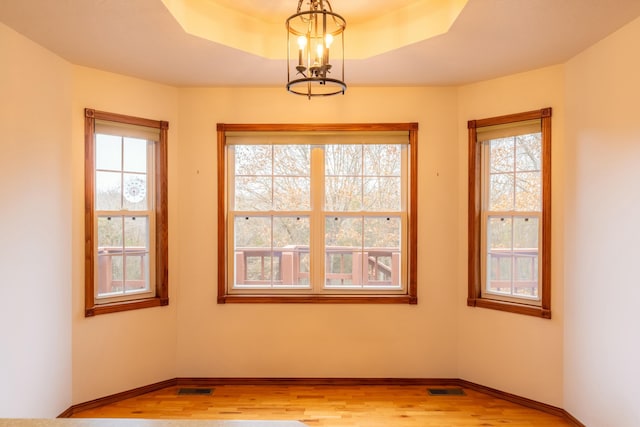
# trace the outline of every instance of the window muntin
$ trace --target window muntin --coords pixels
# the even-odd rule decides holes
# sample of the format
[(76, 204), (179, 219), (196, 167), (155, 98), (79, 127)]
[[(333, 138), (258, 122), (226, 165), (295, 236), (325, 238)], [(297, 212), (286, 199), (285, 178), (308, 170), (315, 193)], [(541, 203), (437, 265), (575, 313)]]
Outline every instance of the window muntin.
[[(416, 207), (410, 202), (410, 187), (416, 183), (410, 180), (410, 140), (416, 140), (412, 125), (400, 132), (395, 128), (385, 132), (364, 132), (356, 127), (352, 132), (322, 132), (321, 125), (303, 125), (305, 131), (288, 131), (285, 124), (279, 131), (265, 132), (259, 124), (257, 134), (245, 132), (251, 125), (219, 125), (219, 159), (225, 159), (224, 209), (226, 236), (224, 244), (224, 283), (219, 288), (219, 302), (236, 301), (232, 296), (251, 296), (276, 301), (278, 295), (291, 302), (291, 297), (305, 297), (305, 302), (315, 302), (314, 297), (322, 297), (324, 302), (331, 300), (328, 296), (391, 296), (403, 302), (415, 302), (415, 285), (410, 279), (410, 254), (416, 251), (409, 238), (408, 212)], [(241, 127), (243, 132), (233, 132), (236, 126)], [(340, 298), (347, 303), (349, 298)]]
[(469, 290), (468, 305), (497, 309), (550, 318), (550, 133), (551, 108), (536, 111), (469, 122)]
[(85, 268), (85, 315), (90, 316), (97, 314), (168, 304), (167, 273), (166, 154), (167, 123), (86, 109), (85, 114), (85, 208), (86, 259)]

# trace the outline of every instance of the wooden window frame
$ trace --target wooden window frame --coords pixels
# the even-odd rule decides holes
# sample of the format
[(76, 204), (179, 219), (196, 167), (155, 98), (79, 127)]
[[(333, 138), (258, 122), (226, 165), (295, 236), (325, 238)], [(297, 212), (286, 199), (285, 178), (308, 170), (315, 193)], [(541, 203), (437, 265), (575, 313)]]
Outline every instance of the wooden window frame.
[[(217, 128), (218, 199), (218, 293), (217, 300), (218, 304), (231, 303), (337, 303), (360, 304), (417, 304), (417, 207), (418, 203), (417, 180), (417, 143), (418, 123), (341, 124), (232, 124), (218, 123)], [(406, 293), (396, 295), (352, 294), (335, 295), (309, 294), (261, 294), (257, 293), (247, 294), (230, 294), (227, 290), (228, 275), (227, 260), (227, 201), (226, 132), (312, 132), (314, 131), (338, 132), (379, 131), (407, 131), (409, 136), (409, 166), (410, 170), (409, 185), (407, 248), (407, 256), (408, 260)]]
[[(168, 122), (147, 119), (85, 108), (85, 115), (85, 271), (85, 318), (101, 314), (168, 305), (168, 215), (167, 192), (167, 152)], [(155, 290), (155, 296), (100, 304), (95, 303), (95, 246), (97, 237), (94, 230), (95, 214), (95, 120), (102, 120), (125, 124), (141, 126), (158, 129), (159, 135), (155, 151), (154, 185), (155, 237), (155, 284), (150, 284)]]
[[(471, 307), (479, 307), (551, 319), (551, 124), (552, 108), (543, 109), (477, 120), (469, 120), (468, 125), (468, 144), (469, 154), (468, 177), (469, 181), (468, 198), (468, 292), (467, 305)], [(531, 304), (499, 300), (483, 297), (481, 274), (482, 244), (481, 245), (482, 179), (481, 155), (482, 150), (477, 141), (477, 128), (524, 121), (537, 119), (541, 122), (542, 144), (542, 239), (540, 246), (542, 271), (540, 277), (540, 305)]]

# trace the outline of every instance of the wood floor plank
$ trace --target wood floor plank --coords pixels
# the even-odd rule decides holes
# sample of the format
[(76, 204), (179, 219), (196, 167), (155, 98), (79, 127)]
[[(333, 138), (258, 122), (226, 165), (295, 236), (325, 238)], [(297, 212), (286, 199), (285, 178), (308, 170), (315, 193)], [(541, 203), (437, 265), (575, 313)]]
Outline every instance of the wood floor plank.
[(552, 427), (573, 426), (569, 422), (559, 417), (522, 406), (469, 389), (464, 389), (465, 396), (429, 396), (426, 386), (395, 386), (377, 385), (357, 386), (224, 385), (214, 387), (211, 395), (178, 395), (179, 387), (170, 387), (104, 406), (75, 413), (73, 418), (139, 418), (162, 419), (269, 420), (298, 420), (312, 427), (428, 427), (465, 426), (488, 427), (492, 426), (541, 427)]

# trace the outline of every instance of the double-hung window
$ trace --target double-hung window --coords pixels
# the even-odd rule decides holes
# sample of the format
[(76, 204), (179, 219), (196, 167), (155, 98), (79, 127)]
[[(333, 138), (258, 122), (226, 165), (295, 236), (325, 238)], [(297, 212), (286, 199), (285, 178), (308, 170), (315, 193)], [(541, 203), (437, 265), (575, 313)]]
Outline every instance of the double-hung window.
[(219, 201), (219, 302), (387, 302), (416, 303), (416, 161), (417, 123), (368, 125), (218, 125)]
[(473, 121), (469, 122), (469, 285), (468, 305), (502, 310), (550, 318), (550, 200), (551, 179), (550, 174), (551, 148), (551, 108), (536, 111)]
[(166, 177), (167, 157), (166, 147), (168, 122), (151, 120), (85, 109), (85, 316), (168, 304), (167, 249), (167, 181)]

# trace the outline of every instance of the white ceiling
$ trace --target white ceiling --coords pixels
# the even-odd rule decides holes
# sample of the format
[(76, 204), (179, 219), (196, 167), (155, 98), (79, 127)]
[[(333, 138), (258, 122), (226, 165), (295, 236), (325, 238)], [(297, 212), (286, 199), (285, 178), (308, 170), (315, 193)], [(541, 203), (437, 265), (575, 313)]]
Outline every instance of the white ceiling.
[[(470, 0), (448, 33), (363, 60), (345, 60), (345, 80), (349, 86), (368, 85), (454, 85), (468, 83), (561, 63), (640, 15), (640, 0)], [(73, 63), (178, 86), (280, 86), (286, 83), (286, 60), (270, 60), (185, 33), (160, 0), (0, 0), (0, 21)], [(350, 20), (357, 21), (387, 13), (391, 8), (409, 4), (413, 0), (332, 0), (333, 9), (347, 20), (345, 44), (348, 50)], [(283, 34), (285, 19), (296, 11), (297, 0), (217, 0), (218, 4), (243, 10), (255, 10), (255, 14), (271, 21), (281, 21)]]

